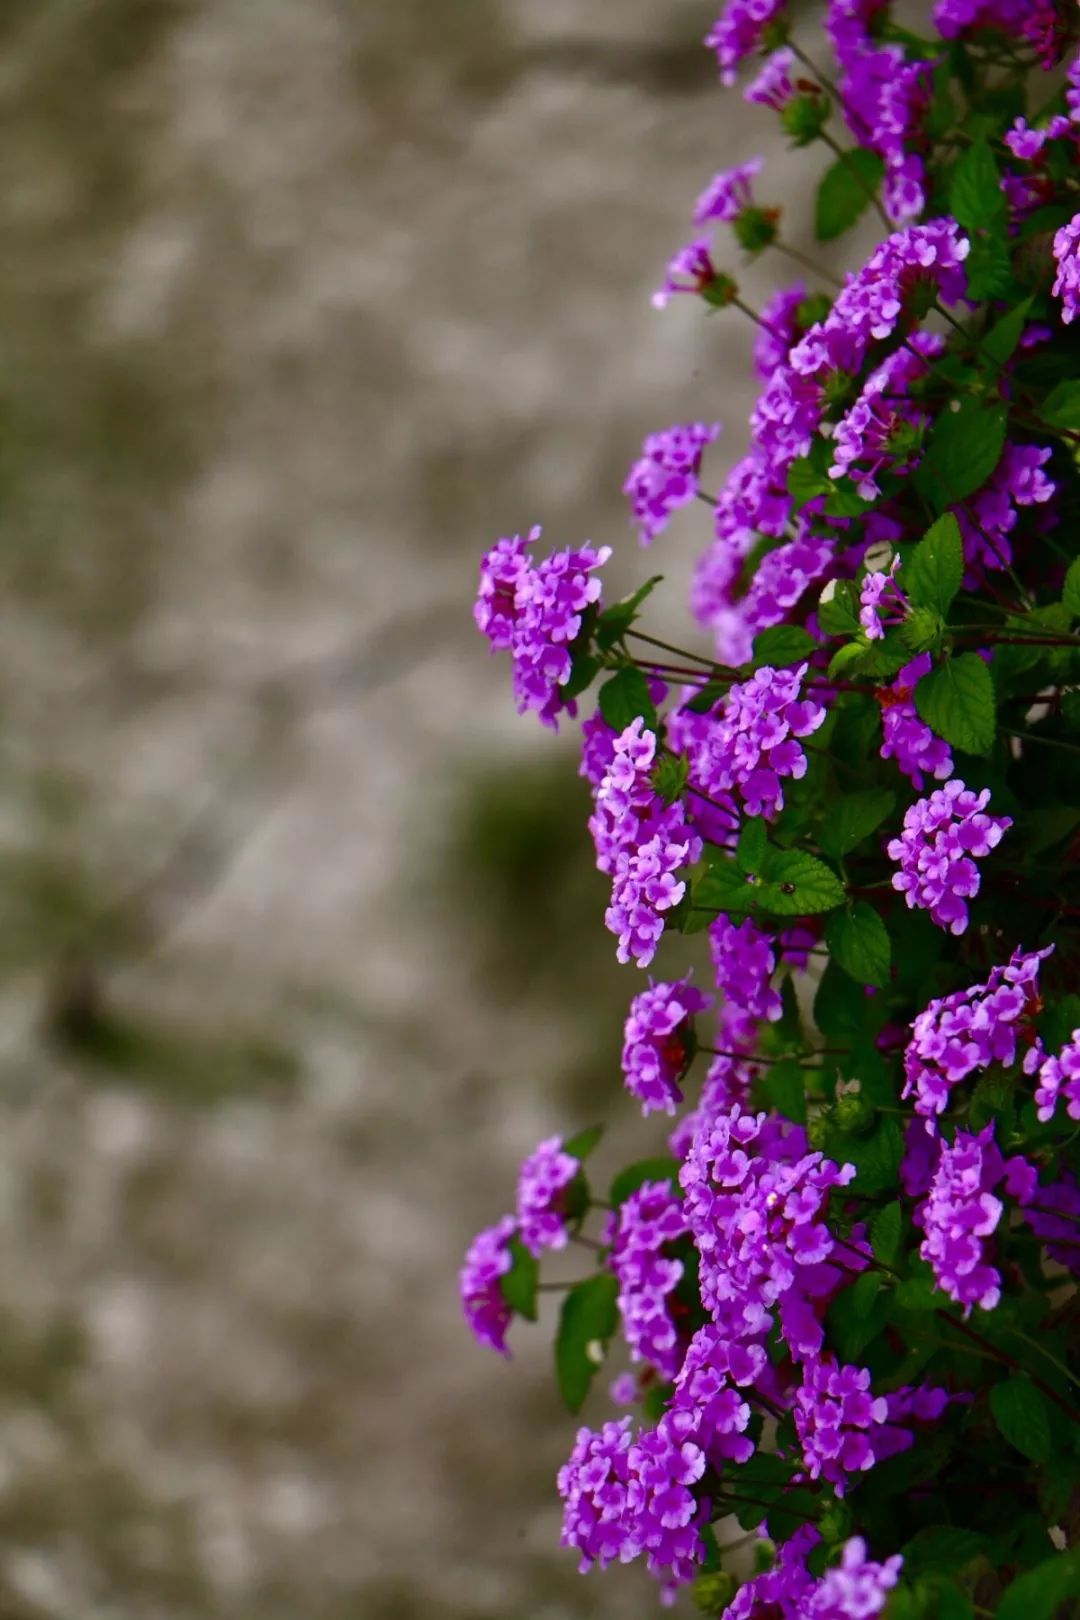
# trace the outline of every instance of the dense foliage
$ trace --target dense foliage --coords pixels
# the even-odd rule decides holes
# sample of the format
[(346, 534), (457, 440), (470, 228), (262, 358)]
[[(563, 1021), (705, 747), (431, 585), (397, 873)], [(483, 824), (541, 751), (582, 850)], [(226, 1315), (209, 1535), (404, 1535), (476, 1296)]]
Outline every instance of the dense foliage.
[[(612, 880), (607, 920), (621, 960), (648, 969), (669, 933), (707, 933), (713, 984), (651, 978), (631, 995), (621, 1062), (625, 1086), (667, 1133), (598, 1194), (586, 1172), (600, 1130), (543, 1142), (522, 1167), (516, 1211), (476, 1238), (461, 1275), (465, 1314), (480, 1340), (501, 1351), (513, 1316), (535, 1318), (540, 1258), (576, 1243), (591, 1273), (566, 1291), (555, 1348), (559, 1388), (575, 1413), (620, 1332), (635, 1370), (611, 1384), (611, 1401), (633, 1410), (581, 1429), (559, 1480), (566, 1543), (589, 1565), (641, 1558), (668, 1594), (689, 1583), (702, 1610), (736, 1619), (1039, 1619), (1080, 1610), (1080, 1361), (1074, 1277), (1080, 1272), (1080, 941), (1080, 550), (1075, 539), (1080, 493), (1080, 61), (1071, 58), (1080, 20), (1073, 0), (936, 0), (931, 38), (895, 26), (885, 0), (831, 0), (823, 28), (789, 25), (782, 0), (730, 0), (708, 38), (726, 85), (757, 55), (745, 97), (774, 109), (795, 145), (828, 148), (815, 214), (821, 241), (877, 214), (884, 234), (865, 262), (831, 291), (818, 271), (752, 311), (722, 255), (790, 254), (758, 160), (716, 175), (696, 203), (693, 240), (675, 254), (654, 303), (690, 296), (713, 318), (753, 318), (762, 390), (751, 419), (751, 450), (711, 495), (701, 469), (721, 424), (688, 423), (650, 435), (624, 486), (644, 545), (661, 535), (674, 509), (700, 498), (713, 535), (696, 568), (692, 613), (712, 638), (708, 654), (666, 645), (638, 627), (652, 580), (628, 601), (603, 603), (604, 548), (537, 553), (538, 533), (500, 540), (483, 560), (476, 619), (494, 649), (509, 653), (518, 705), (554, 725), (598, 691), (581, 731), (597, 864)], [(732, 1558), (733, 1520), (752, 1536)]]

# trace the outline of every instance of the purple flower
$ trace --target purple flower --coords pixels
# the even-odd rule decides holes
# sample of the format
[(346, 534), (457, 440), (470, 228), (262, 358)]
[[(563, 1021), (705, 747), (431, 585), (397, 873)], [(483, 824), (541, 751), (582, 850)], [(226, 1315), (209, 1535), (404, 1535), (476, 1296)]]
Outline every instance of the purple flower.
[(781, 113), (798, 93), (792, 74), (797, 72), (794, 52), (785, 46), (772, 53), (767, 59), (756, 78), (749, 84), (744, 92), (744, 98), (749, 102), (768, 106)]
[(926, 775), (942, 780), (952, 775), (953, 761), (948, 744), (936, 736), (918, 715), (914, 704), (914, 689), (919, 679), (933, 668), (931, 655), (924, 651), (902, 669), (893, 685), (878, 690), (877, 696), (882, 708), (883, 740), (880, 751), (882, 759), (894, 758), (898, 767), (921, 792)]
[(732, 1341), (759, 1341), (771, 1326), (773, 1306), (779, 1304), (781, 1329), (794, 1355), (803, 1356), (820, 1351), (822, 1333), (807, 1300), (816, 1293), (823, 1267), (833, 1254), (834, 1241), (823, 1219), (831, 1188), (845, 1185), (856, 1173), (853, 1165), (837, 1166), (818, 1152), (808, 1152), (805, 1134), (800, 1127), (748, 1113), (735, 1104), (729, 1114), (702, 1121), (680, 1173), (691, 1232), (700, 1255), (700, 1285), (703, 1304)]
[(599, 1433), (582, 1426), (569, 1460), (559, 1471), (557, 1484), (564, 1506), (561, 1545), (575, 1548), (581, 1553), (580, 1570), (585, 1574), (597, 1561), (602, 1569), (614, 1560), (631, 1561), (641, 1550), (626, 1506), (632, 1421), (628, 1415), (619, 1420), (605, 1423)]
[(882, 600), (890, 587), (901, 608), (906, 608), (907, 603), (895, 582), (895, 577), (899, 564), (899, 558), (894, 558), (889, 569), (867, 573), (860, 588), (860, 606), (859, 621), (868, 640), (883, 639), (885, 634), (882, 616)]
[(568, 680), (572, 668), (569, 647), (579, 633), (585, 609), (600, 599), (602, 583), (591, 575), (610, 558), (610, 549), (585, 547), (558, 552), (536, 563), (525, 549), (541, 535), (539, 527), (532, 528), (526, 542), (519, 536), (501, 539), (482, 560), (479, 592), (473, 615), (478, 626), (489, 639), (493, 651), (508, 650), (512, 656), (514, 689), (519, 713), (534, 708), (552, 725), (562, 702), (558, 688)]
[(710, 717), (710, 723), (690, 760), (691, 778), (700, 790), (712, 797), (738, 793), (748, 815), (773, 816), (783, 808), (782, 780), (805, 776), (808, 762), (800, 740), (816, 731), (826, 718), (823, 706), (799, 695), (808, 664), (786, 669), (759, 668), (748, 681), (732, 685), (718, 712)]
[[(807, 1557), (820, 1543), (820, 1534), (812, 1524), (803, 1524), (779, 1547), (772, 1567), (742, 1584), (720, 1620), (804, 1620), (809, 1612), (807, 1606), (818, 1583), (807, 1568)], [(779, 1523), (787, 1530), (789, 1521), (782, 1511), (778, 1515)]]
[(460, 1297), (467, 1322), (477, 1340), (507, 1356), (511, 1354), (505, 1342), (505, 1335), (513, 1314), (502, 1296), (499, 1279), (511, 1269), (512, 1261), (509, 1244), (516, 1231), (514, 1217), (506, 1216), (494, 1225), (480, 1232), (469, 1248), (459, 1275)]
[(1052, 1118), (1060, 1100), (1064, 1100), (1069, 1118), (1080, 1121), (1080, 1028), (1073, 1031), (1069, 1040), (1057, 1055), (1048, 1056), (1039, 1068), (1035, 1097), (1039, 1121), (1046, 1122)]
[(1075, 1274), (1080, 1272), (1080, 1191), (1075, 1176), (1068, 1172), (1057, 1181), (1045, 1186), (1038, 1185), (1025, 1207), (1024, 1217), (1031, 1229), (1045, 1244), (1048, 1258)]
[(833, 462), (829, 469), (831, 477), (851, 476), (861, 498), (873, 501), (880, 495), (878, 476), (884, 471), (902, 472), (912, 465), (930, 417), (911, 403), (910, 389), (926, 375), (930, 361), (944, 349), (944, 341), (935, 333), (914, 333), (909, 347), (898, 350), (870, 375), (857, 401), (837, 424), (833, 438)]
[(673, 511), (693, 500), (697, 492), (702, 453), (705, 447), (715, 441), (721, 432), (721, 424), (690, 423), (650, 435), (644, 442), (642, 457), (632, 466), (622, 492), (630, 497), (634, 521), (639, 528), (642, 545), (648, 545), (664, 530)]
[(838, 1496), (844, 1495), (849, 1476), (872, 1467), (876, 1459), (874, 1447), (875, 1432), (885, 1424), (889, 1415), (887, 1399), (870, 1394), (870, 1371), (851, 1365), (840, 1365), (830, 1353), (809, 1361), (804, 1368), (803, 1382), (795, 1393), (794, 1419), (808, 1474), (813, 1480), (823, 1477), (832, 1483)]
[(644, 1429), (631, 1449), (629, 1463), (628, 1505), (636, 1535), (646, 1553), (648, 1571), (664, 1582), (665, 1595), (671, 1597), (677, 1587), (693, 1580), (704, 1551), (697, 1524), (700, 1508), (691, 1488), (700, 1480), (705, 1468), (704, 1452), (691, 1440), (683, 1438), (666, 1418), (653, 1430)]
[(1052, 289), (1052, 294), (1062, 299), (1062, 322), (1070, 325), (1080, 310), (1080, 213), (1055, 233), (1053, 244), (1053, 256), (1058, 270)]
[(1069, 64), (1066, 75), (1066, 103), (1070, 120), (1075, 123), (1080, 123), (1080, 53), (1078, 53)]
[(694, 209), (693, 221), (696, 226), (704, 226), (711, 223), (732, 223), (747, 209), (753, 206), (751, 184), (763, 167), (764, 158), (752, 157), (744, 163), (716, 174), (699, 197)]
[(612, 1216), (608, 1236), (611, 1268), (619, 1284), (619, 1306), (631, 1359), (654, 1365), (666, 1380), (674, 1377), (682, 1363), (682, 1346), (669, 1301), (684, 1272), (683, 1263), (668, 1252), (668, 1247), (689, 1231), (681, 1199), (672, 1192), (671, 1182), (648, 1182), (628, 1197)]
[(709, 926), (709, 945), (715, 972), (715, 984), (727, 1004), (735, 1007), (752, 1019), (778, 1020), (782, 1013), (781, 995), (770, 983), (776, 963), (773, 941), (748, 918), (738, 925), (722, 914)]
[(761, 311), (760, 326), (754, 345), (754, 364), (759, 376), (767, 382), (776, 370), (787, 361), (791, 348), (803, 331), (798, 313), (807, 296), (804, 284), (799, 283), (789, 288), (781, 289), (770, 298)]
[(709, 1007), (710, 999), (684, 979), (679, 982), (652, 984), (632, 1000), (625, 1025), (622, 1066), (627, 1089), (641, 1102), (644, 1115), (659, 1109), (673, 1115), (677, 1103), (682, 1101), (680, 1082), (693, 1055), (693, 1016)]
[(951, 1089), (975, 1072), (998, 1062), (1011, 1067), (1017, 1059), (1017, 1038), (1038, 1006), (1038, 975), (1041, 961), (1051, 954), (1053, 945), (1029, 954), (1017, 949), (1006, 966), (994, 966), (987, 981), (930, 1002), (911, 1024), (912, 1035), (904, 1055), (905, 1082), (902, 1097), (915, 1097), (914, 1109), (931, 1123), (947, 1108)]
[(766, 1366), (766, 1352), (758, 1345), (730, 1344), (713, 1325), (699, 1329), (688, 1346), (669, 1406), (666, 1420), (671, 1428), (693, 1438), (715, 1468), (724, 1460), (744, 1463), (754, 1454), (754, 1442), (745, 1434), (752, 1410), (738, 1388), (756, 1382)]
[(1033, 0), (937, 0), (933, 13), (934, 24), (943, 38), (954, 38), (974, 30), (997, 29), (1009, 34), (1022, 34), (1024, 26), (1032, 8)]
[(1000, 1298), (1001, 1275), (988, 1261), (985, 1241), (995, 1233), (1005, 1207), (994, 1191), (1004, 1181), (1007, 1192), (1025, 1205), (1035, 1192), (1036, 1171), (1024, 1158), (1004, 1159), (996, 1146), (992, 1121), (977, 1135), (959, 1129), (952, 1144), (944, 1144), (925, 1204), (915, 1214), (926, 1235), (920, 1247), (920, 1256), (930, 1264), (939, 1287), (964, 1308), (965, 1317), (974, 1304), (985, 1310), (994, 1309)]
[(894, 1555), (879, 1563), (867, 1558), (867, 1548), (863, 1537), (850, 1538), (844, 1547), (840, 1564), (827, 1570), (800, 1610), (800, 1620), (873, 1620), (884, 1608), (890, 1591), (897, 1585), (903, 1560), (900, 1554)]
[(568, 1240), (564, 1194), (578, 1172), (579, 1161), (563, 1151), (561, 1137), (554, 1136), (543, 1141), (523, 1163), (519, 1173), (517, 1213), (521, 1242), (536, 1257), (546, 1248), (562, 1249)]
[(729, 86), (735, 83), (735, 70), (739, 63), (759, 47), (769, 26), (776, 21), (785, 8), (786, 0), (729, 0), (704, 41), (705, 45), (715, 52), (723, 83)]
[(984, 569), (1005, 569), (1012, 561), (1012, 547), (1008, 538), (1018, 521), (1018, 509), (1046, 504), (1056, 492), (1056, 485), (1042, 470), (1051, 457), (1051, 448), (1007, 442), (995, 471), (986, 484), (956, 514), (962, 534), (966, 565), (965, 582), (970, 586), (980, 584)]
[(1059, 139), (1071, 132), (1072, 119), (1058, 114), (1051, 119), (1047, 125), (1041, 128), (1031, 128), (1024, 117), (1017, 117), (1011, 129), (1004, 135), (1004, 140), (1013, 156), (1022, 161), (1032, 162), (1038, 159), (1048, 141)]
[(991, 853), (1012, 823), (1011, 818), (984, 814), (991, 793), (987, 788), (976, 794), (957, 778), (907, 808), (901, 836), (887, 844), (887, 854), (901, 866), (892, 878), (892, 888), (904, 894), (907, 907), (928, 910), (936, 925), (958, 936), (966, 930), (969, 918), (967, 901), (980, 891), (980, 875), (975, 860)]
[(653, 308), (663, 309), (673, 294), (682, 293), (701, 295), (707, 292), (717, 280), (717, 272), (711, 257), (711, 241), (707, 238), (697, 238), (676, 251), (668, 264), (662, 285), (651, 297)]

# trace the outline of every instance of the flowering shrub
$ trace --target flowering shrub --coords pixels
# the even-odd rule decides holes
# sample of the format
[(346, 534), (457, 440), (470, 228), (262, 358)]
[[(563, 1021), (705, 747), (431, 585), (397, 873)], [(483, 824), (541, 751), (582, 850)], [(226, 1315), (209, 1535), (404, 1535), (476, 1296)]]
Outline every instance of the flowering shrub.
[[(774, 112), (794, 146), (828, 149), (815, 212), (821, 241), (877, 216), (882, 238), (840, 285), (785, 284), (755, 313), (726, 264), (733, 252), (791, 254), (760, 158), (705, 183), (653, 303), (694, 297), (706, 315), (755, 320), (761, 393), (750, 418), (750, 449), (715, 490), (705, 470), (720, 423), (675, 424), (649, 435), (624, 487), (641, 543), (656, 545), (675, 510), (697, 501), (710, 526), (693, 581), (698, 650), (669, 646), (638, 627), (654, 579), (624, 602), (603, 601), (604, 546), (538, 553), (538, 536), (499, 540), (484, 559), (476, 618), (494, 651), (510, 653), (516, 702), (551, 726), (580, 719), (597, 865), (612, 883), (606, 918), (620, 960), (666, 975), (628, 988), (621, 1075), (653, 1133), (649, 1153), (600, 1190), (589, 1168), (601, 1128), (543, 1142), (523, 1165), (516, 1208), (473, 1241), (460, 1278), (465, 1312), (479, 1341), (503, 1352), (513, 1318), (535, 1319), (540, 1286), (564, 1291), (554, 1356), (561, 1395), (577, 1413), (607, 1356), (624, 1358), (608, 1396), (634, 1411), (583, 1426), (559, 1475), (564, 1541), (589, 1566), (640, 1559), (668, 1597), (688, 1585), (702, 1611), (736, 1620), (973, 1620), (1043, 1620), (1080, 1607), (1080, 1370), (1074, 1278), (1080, 1271), (1080, 943), (1080, 546), (1080, 63), (1075, 0), (935, 0), (928, 38), (894, 23), (887, 0), (830, 0), (824, 19), (788, 18), (783, 0), (729, 0), (706, 39), (726, 86), (749, 64), (746, 98)], [(540, 1264), (562, 1249), (585, 1256), (587, 1276), (540, 1284)], [(696, 983), (672, 938), (704, 934)], [(752, 1536), (753, 1549), (731, 1557), (734, 1521)]]

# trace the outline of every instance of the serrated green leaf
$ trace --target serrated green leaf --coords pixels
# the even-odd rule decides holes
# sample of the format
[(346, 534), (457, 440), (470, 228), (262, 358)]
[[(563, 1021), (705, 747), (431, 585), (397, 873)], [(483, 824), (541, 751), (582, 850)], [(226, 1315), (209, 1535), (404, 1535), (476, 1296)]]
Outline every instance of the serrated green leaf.
[(988, 754), (993, 746), (996, 730), (995, 694), (989, 669), (978, 653), (965, 653), (947, 660), (919, 680), (915, 690), (916, 711), (934, 733), (962, 751), (973, 754)]
[(600, 660), (590, 653), (584, 652), (573, 656), (570, 676), (560, 689), (563, 698), (568, 701), (581, 695), (591, 684), (600, 668)]
[(878, 828), (894, 810), (896, 793), (884, 788), (873, 788), (840, 796), (830, 808), (828, 817), (819, 830), (818, 841), (826, 853), (837, 859), (841, 859)]
[(882, 180), (884, 165), (879, 155), (862, 148), (857, 148), (845, 153), (832, 164), (823, 177), (818, 189), (815, 213), (815, 232), (818, 242), (833, 240), (853, 226), (871, 202)]
[(812, 915), (828, 911), (843, 903), (845, 892), (842, 884), (829, 867), (815, 857), (800, 851), (777, 851), (770, 858), (767, 880), (752, 889), (756, 907), (780, 916)]
[(939, 513), (970, 495), (988, 480), (998, 465), (1005, 442), (1006, 410), (1001, 403), (985, 404), (978, 399), (964, 398), (954, 409), (947, 409), (939, 416), (930, 433), (926, 452), (913, 477), (914, 485)]
[(686, 785), (689, 774), (689, 763), (684, 755), (664, 754), (654, 766), (650, 780), (654, 790), (666, 803), (672, 803), (680, 796)]
[(654, 731), (657, 727), (657, 713), (650, 694), (648, 680), (640, 669), (628, 666), (620, 670), (600, 687), (598, 695), (599, 708), (604, 721), (617, 732), (621, 732), (639, 715), (647, 728)]
[(838, 678), (846, 671), (855, 672), (857, 668), (861, 667), (869, 650), (868, 644), (854, 641), (842, 645), (832, 657), (826, 671), (830, 678)]
[(608, 1195), (609, 1202), (616, 1208), (647, 1182), (670, 1182), (675, 1193), (679, 1188), (678, 1176), (679, 1162), (671, 1157), (653, 1157), (634, 1162), (627, 1166), (614, 1177)]
[(934, 1311), (948, 1305), (948, 1298), (938, 1289), (931, 1268), (919, 1258), (911, 1263), (910, 1273), (898, 1286), (896, 1292), (896, 1302), (903, 1310), (919, 1313)]
[(872, 1131), (866, 1135), (856, 1136), (847, 1132), (834, 1132), (830, 1139), (829, 1156), (841, 1163), (846, 1162), (856, 1165), (856, 1177), (850, 1185), (854, 1192), (871, 1195), (894, 1189), (903, 1151), (902, 1134), (895, 1117), (879, 1116)]
[(753, 644), (752, 663), (755, 668), (764, 666), (783, 667), (802, 662), (819, 647), (818, 641), (801, 627), (789, 625), (777, 625), (764, 630), (755, 637)]
[(930, 609), (944, 617), (961, 586), (964, 570), (963, 545), (958, 523), (953, 513), (945, 513), (934, 523), (914, 549), (903, 568), (902, 581), (907, 594), (915, 606)]
[(1057, 384), (1038, 407), (1038, 413), (1044, 422), (1058, 430), (1075, 431), (1080, 428), (1080, 379), (1068, 378)]
[(1032, 1461), (1044, 1462), (1050, 1457), (1053, 1447), (1050, 1419), (1044, 1397), (1025, 1373), (1019, 1373), (993, 1386), (990, 1392), (990, 1406), (999, 1431), (1008, 1442)]
[(884, 1265), (893, 1266), (900, 1257), (902, 1238), (903, 1217), (900, 1203), (894, 1201), (878, 1211), (871, 1222), (870, 1233), (871, 1245), (875, 1258)]
[(832, 481), (807, 457), (797, 458), (790, 466), (787, 477), (787, 488), (797, 512), (811, 500), (830, 491)]
[(851, 907), (830, 917), (826, 930), (826, 943), (834, 960), (858, 983), (880, 987), (888, 984), (891, 961), (891, 943), (884, 922), (876, 910), (866, 901), (856, 901)]
[(555, 1344), (556, 1377), (562, 1398), (571, 1412), (579, 1412), (617, 1326), (618, 1281), (612, 1274), (602, 1273), (573, 1287), (563, 1301)]
[(693, 882), (691, 905), (694, 912), (745, 914), (754, 908), (758, 886), (748, 881), (748, 874), (740, 870), (733, 860), (726, 858), (712, 861), (705, 871)]
[(965, 151), (955, 167), (949, 192), (949, 210), (967, 232), (1003, 225), (1007, 210), (1007, 203), (1002, 190), (997, 166), (988, 143), (985, 139), (976, 139)]
[(603, 1137), (605, 1127), (600, 1123), (584, 1129), (563, 1142), (563, 1152), (583, 1162), (595, 1149)]
[(876, 1277), (877, 1273), (866, 1273), (852, 1286), (844, 1289), (834, 1300), (829, 1308), (827, 1320), (829, 1340), (844, 1362), (858, 1362), (866, 1348), (880, 1333), (888, 1320), (891, 1304), (891, 1295), (877, 1287), (872, 1293), (869, 1285), (864, 1286), (862, 1293), (858, 1293), (859, 1283), (864, 1283), (867, 1276)]
[(899, 627), (900, 636), (906, 649), (913, 654), (925, 651), (938, 651), (943, 638), (944, 625), (940, 614), (931, 608), (913, 607)]
[(1021, 1575), (1013, 1581), (1000, 1600), (996, 1613), (996, 1620), (1056, 1620), (1061, 1605), (1068, 1599), (1080, 1596), (1080, 1548), (1056, 1555)]
[(537, 1260), (515, 1235), (509, 1240), (508, 1249), (512, 1259), (511, 1268), (499, 1278), (499, 1288), (505, 1302), (514, 1313), (534, 1322), (538, 1319), (536, 1301), (539, 1276), (539, 1265)]
[(1062, 600), (1065, 607), (1073, 617), (1080, 617), (1080, 557), (1071, 563), (1066, 575)]

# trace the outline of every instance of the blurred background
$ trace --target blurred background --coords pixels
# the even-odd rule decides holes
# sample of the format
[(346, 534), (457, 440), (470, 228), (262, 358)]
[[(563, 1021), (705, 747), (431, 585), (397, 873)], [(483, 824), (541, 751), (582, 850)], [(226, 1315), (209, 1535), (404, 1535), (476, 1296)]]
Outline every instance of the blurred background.
[[(689, 0), (4, 0), (0, 11), (0, 1212), (0, 1620), (219, 1616), (242, 1620), (549, 1620), (654, 1613), (655, 1590), (637, 1569), (581, 1580), (559, 1542), (554, 1473), (574, 1438), (550, 1381), (550, 1321), (515, 1335), (511, 1365), (471, 1344), (458, 1311), (456, 1273), (471, 1233), (512, 1206), (517, 1161), (545, 1134), (620, 1115), (600, 1171), (659, 1148), (664, 1134), (618, 1110), (620, 1025), (638, 976), (614, 965), (573, 741), (513, 712), (506, 662), (490, 660), (470, 618), (479, 555), (499, 536), (542, 522), (549, 545), (612, 543), (615, 593), (651, 567), (668, 575), (651, 616), (660, 633), (681, 628), (690, 564), (708, 537), (704, 511), (684, 512), (648, 560), (639, 555), (619, 488), (644, 434), (679, 419), (725, 419), (710, 475), (740, 453), (752, 390), (749, 326), (678, 300), (661, 316), (648, 301), (713, 169), (778, 146), (770, 115), (720, 91), (703, 39), (716, 5)], [(817, 158), (787, 158), (763, 200), (791, 200), (789, 236), (803, 238)], [(772, 263), (744, 279), (753, 302), (789, 278)]]

